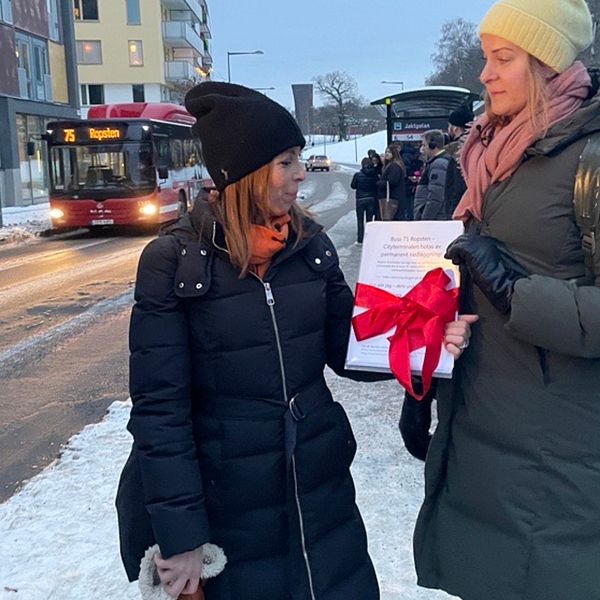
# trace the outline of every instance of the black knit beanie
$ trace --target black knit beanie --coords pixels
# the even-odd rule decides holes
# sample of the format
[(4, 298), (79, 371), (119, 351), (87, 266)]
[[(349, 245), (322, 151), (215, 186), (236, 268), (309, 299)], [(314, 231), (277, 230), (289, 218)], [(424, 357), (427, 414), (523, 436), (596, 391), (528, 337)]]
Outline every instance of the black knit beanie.
[(463, 128), (474, 119), (474, 114), (467, 106), (463, 105), (458, 109), (454, 111), (450, 114), (448, 119), (450, 124), (456, 126)]
[(197, 119), (192, 131), (200, 139), (205, 163), (213, 182), (219, 191), (270, 162), (279, 154), (295, 146), (305, 147), (305, 139), (296, 121), (285, 108), (257, 91), (235, 84), (208, 81), (197, 85), (188, 92), (185, 98), (185, 106), (189, 113)]

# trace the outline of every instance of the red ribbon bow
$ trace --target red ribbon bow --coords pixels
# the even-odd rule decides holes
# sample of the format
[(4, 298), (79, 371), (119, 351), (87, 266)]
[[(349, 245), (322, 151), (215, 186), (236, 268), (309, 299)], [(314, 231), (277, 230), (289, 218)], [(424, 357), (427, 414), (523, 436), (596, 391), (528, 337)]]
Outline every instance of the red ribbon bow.
[[(454, 321), (458, 305), (458, 288), (446, 289), (451, 280), (442, 268), (436, 268), (426, 273), (422, 280), (404, 296), (400, 297), (373, 286), (358, 283), (356, 287), (355, 305), (369, 309), (353, 317), (352, 323), (356, 339), (360, 341), (383, 334), (396, 327), (395, 331), (389, 338), (389, 362), (392, 372), (401, 385), (418, 400), (422, 399), (429, 389), (433, 372), (439, 361), (446, 323)], [(412, 385), (409, 352), (423, 347), (426, 348), (422, 372), (422, 394), (415, 393)]]

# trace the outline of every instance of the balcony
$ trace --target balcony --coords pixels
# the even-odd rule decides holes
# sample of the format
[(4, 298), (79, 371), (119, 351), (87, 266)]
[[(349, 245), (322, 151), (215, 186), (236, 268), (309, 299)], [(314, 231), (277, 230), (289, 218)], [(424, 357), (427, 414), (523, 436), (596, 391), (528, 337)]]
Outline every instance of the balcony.
[(165, 7), (171, 10), (176, 10), (191, 11), (195, 15), (198, 20), (202, 20), (203, 16), (202, 9), (202, 5), (201, 1), (197, 0), (161, 0), (161, 4)]
[(185, 61), (170, 61), (165, 63), (165, 79), (169, 82), (176, 82), (188, 80), (194, 80), (198, 78), (198, 76), (193, 65), (189, 62)]
[(166, 45), (173, 47), (186, 47), (194, 49), (199, 55), (203, 55), (203, 44), (200, 37), (187, 22), (179, 21), (166, 21), (162, 23), (163, 40)]
[(201, 23), (200, 26), (200, 33), (202, 38), (207, 39), (212, 39), (210, 28), (208, 24), (206, 23)]
[(213, 60), (212, 57), (209, 52), (204, 52), (203, 56), (202, 57), (202, 67), (205, 69), (210, 70), (213, 64)]

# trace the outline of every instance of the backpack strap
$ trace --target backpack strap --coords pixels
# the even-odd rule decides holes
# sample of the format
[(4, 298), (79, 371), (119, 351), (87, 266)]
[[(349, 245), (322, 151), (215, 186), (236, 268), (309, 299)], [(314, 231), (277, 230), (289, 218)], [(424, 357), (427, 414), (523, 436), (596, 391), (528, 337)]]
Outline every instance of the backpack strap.
[(573, 202), (576, 220), (581, 232), (581, 242), (586, 268), (596, 281), (600, 283), (600, 132), (596, 132), (588, 138), (579, 160), (575, 181)]

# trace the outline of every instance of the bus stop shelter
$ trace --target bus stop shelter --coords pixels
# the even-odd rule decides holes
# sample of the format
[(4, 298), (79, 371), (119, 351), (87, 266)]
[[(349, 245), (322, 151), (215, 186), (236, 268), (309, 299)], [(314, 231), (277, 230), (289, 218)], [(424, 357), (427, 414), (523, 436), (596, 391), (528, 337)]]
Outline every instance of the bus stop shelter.
[(404, 91), (372, 101), (371, 105), (377, 106), (386, 115), (387, 135), (387, 144), (396, 141), (420, 141), (422, 135), (426, 130), (435, 129), (447, 130), (449, 114), (464, 105), (473, 110), (481, 103), (480, 95), (465, 88), (445, 86), (429, 86), (412, 90)]

